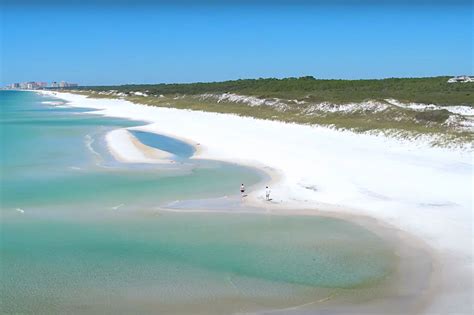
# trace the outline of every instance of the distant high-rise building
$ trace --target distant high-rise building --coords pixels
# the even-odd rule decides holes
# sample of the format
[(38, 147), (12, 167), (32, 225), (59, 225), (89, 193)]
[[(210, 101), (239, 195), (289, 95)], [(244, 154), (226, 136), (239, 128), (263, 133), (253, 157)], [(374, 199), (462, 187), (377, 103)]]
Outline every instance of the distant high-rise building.
[[(30, 82), (15, 83), (9, 84), (4, 87), (4, 89), (28, 89), (32, 90), (39, 89), (44, 89), (48, 87), (48, 83), (46, 82), (39, 81), (33, 82), (35, 81), (28, 81)], [(72, 87), (76, 87), (79, 85), (76, 83), (71, 83), (64, 81), (59, 82), (53, 81), (49, 86), (53, 88), (63, 88)]]
[(26, 83), (27, 89), (36, 89), (37, 87), (37, 83), (35, 82), (28, 82)]
[(20, 88), (20, 84), (18, 83), (11, 83), (13, 84), (7, 85), (8, 90), (9, 89), (18, 89)]
[(58, 85), (58, 87), (63, 88), (72, 87), (76, 87), (79, 85), (76, 83), (70, 83), (65, 81), (61, 81)]

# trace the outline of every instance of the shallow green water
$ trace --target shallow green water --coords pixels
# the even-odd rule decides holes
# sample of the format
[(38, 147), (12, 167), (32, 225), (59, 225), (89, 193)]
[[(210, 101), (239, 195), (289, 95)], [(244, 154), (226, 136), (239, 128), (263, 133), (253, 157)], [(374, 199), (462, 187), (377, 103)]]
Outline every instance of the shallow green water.
[(141, 123), (85, 114), (79, 109), (53, 108), (40, 102), (55, 101), (27, 92), (0, 92), (2, 113), (1, 195), (0, 286), (1, 310), (8, 313), (144, 313), (158, 311), (162, 313), (226, 313), (283, 307), (314, 300), (333, 290), (366, 286), (381, 280), (391, 271), (394, 257), (389, 246), (374, 234), (359, 226), (340, 220), (315, 217), (265, 215), (261, 214), (173, 213), (153, 211), (158, 205), (170, 200), (205, 198), (232, 193), (241, 181), (250, 185), (261, 178), (251, 169), (210, 161), (178, 163), (174, 169), (160, 169), (153, 166), (120, 164), (111, 159), (104, 147), (103, 138), (108, 130)]
[(335, 288), (347, 288), (376, 281), (388, 272), (390, 254), (377, 237), (360, 227), (337, 220), (314, 217), (290, 217), (259, 215), (213, 214), (177, 214), (165, 213), (154, 217), (117, 218), (95, 222), (76, 222), (41, 220), (30, 221), (16, 220), (4, 223), (2, 247), (2, 292), (7, 310), (30, 311), (35, 307), (56, 310), (74, 310), (86, 301), (93, 300), (97, 294), (109, 298), (126, 297), (131, 290), (134, 295), (149, 295), (154, 302), (166, 303), (170, 299), (182, 304), (195, 300), (208, 301), (237, 294), (246, 298), (281, 298), (296, 301), (314, 298), (310, 295), (312, 287)]
[[(99, 203), (105, 206), (126, 203), (156, 204), (165, 200), (171, 200), (185, 196), (193, 197), (216, 196), (237, 190), (241, 182), (252, 184), (259, 180), (259, 175), (250, 169), (222, 163), (194, 162), (181, 165), (181, 171), (160, 170), (146, 165), (124, 165), (114, 162), (105, 148), (103, 137), (107, 131), (115, 128), (139, 125), (143, 123), (92, 115), (81, 114), (81, 110), (75, 111), (69, 108), (55, 108), (43, 103), (51, 100), (31, 93), (4, 91), (0, 93), (2, 113), (1, 119), (2, 149), (0, 160), (2, 167), (2, 179), (1, 198), (3, 211), (19, 208), (34, 208), (45, 205), (88, 203), (92, 200), (95, 207)], [(169, 137), (165, 144), (169, 145)]]

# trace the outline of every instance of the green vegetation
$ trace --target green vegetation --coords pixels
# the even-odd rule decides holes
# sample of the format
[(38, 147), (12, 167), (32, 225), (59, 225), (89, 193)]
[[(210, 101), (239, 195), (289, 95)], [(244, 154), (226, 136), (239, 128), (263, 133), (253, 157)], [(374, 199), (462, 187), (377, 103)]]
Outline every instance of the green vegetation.
[(414, 78), (394, 78), (379, 80), (322, 80), (311, 77), (276, 79), (252, 79), (205, 83), (175, 84), (133, 85), (84, 87), (80, 88), (93, 91), (115, 90), (125, 93), (132, 91), (141, 91), (153, 95), (194, 95), (208, 93), (233, 93), (243, 95), (255, 96), (261, 98), (275, 98), (305, 100), (312, 102), (329, 102), (337, 104), (356, 102), (361, 102), (367, 100), (382, 100), (392, 98), (404, 102), (413, 102), (444, 105), (474, 105), (474, 83), (458, 83), (453, 84), (447, 83), (448, 77)]
[(417, 137), (421, 135), (433, 135), (433, 145), (447, 145), (472, 142), (473, 134), (465, 124), (469, 118), (452, 113), (445, 108), (415, 109), (394, 103), (389, 99), (394, 99), (402, 103), (414, 102), (447, 106), (454, 105), (474, 106), (474, 83), (461, 83), (447, 84), (448, 77), (404, 79), (366, 80), (317, 80), (311, 77), (301, 78), (242, 80), (210, 83), (139, 85), (84, 87), (74, 92), (97, 98), (121, 98), (137, 103), (155, 106), (235, 114), (239, 115), (294, 123), (320, 125), (352, 130), (358, 132), (380, 132), (401, 137)]
[(415, 114), (415, 118), (419, 120), (425, 121), (432, 122), (444, 123), (449, 117), (450, 116), (450, 112), (449, 111), (445, 109), (440, 110), (422, 111)]

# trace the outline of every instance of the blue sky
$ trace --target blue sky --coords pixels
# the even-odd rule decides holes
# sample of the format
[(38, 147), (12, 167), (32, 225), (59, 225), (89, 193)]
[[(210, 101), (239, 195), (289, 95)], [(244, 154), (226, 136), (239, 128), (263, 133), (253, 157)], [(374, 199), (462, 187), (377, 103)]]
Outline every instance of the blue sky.
[(270, 1), (241, 2), (237, 1), (198, 1), (160, 2), (142, 1), (129, 6), (125, 3), (84, 1), (69, 5), (62, 5), (58, 2), (44, 0), (40, 6), (25, 0), (18, 6), (13, 1), (2, 6), (1, 27), (1, 84), (33, 80), (42, 81), (72, 81), (82, 85), (140, 83), (213, 81), (244, 78), (302, 76), (310, 75), (320, 78), (364, 78), (409, 77), (464, 74), (473, 74), (473, 7), (470, 1), (388, 1), (279, 1), (277, 5)]

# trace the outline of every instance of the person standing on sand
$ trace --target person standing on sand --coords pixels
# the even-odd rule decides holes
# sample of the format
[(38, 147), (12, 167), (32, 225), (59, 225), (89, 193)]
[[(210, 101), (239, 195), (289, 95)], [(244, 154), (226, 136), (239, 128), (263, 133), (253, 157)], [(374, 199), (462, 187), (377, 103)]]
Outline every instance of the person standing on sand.
[(266, 200), (269, 201), (271, 200), (270, 197), (271, 190), (270, 189), (267, 185), (265, 191)]
[(240, 190), (242, 198), (243, 196), (244, 198), (245, 188), (244, 184), (241, 184)]

